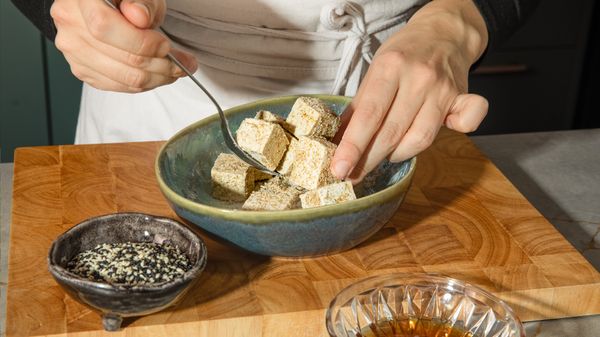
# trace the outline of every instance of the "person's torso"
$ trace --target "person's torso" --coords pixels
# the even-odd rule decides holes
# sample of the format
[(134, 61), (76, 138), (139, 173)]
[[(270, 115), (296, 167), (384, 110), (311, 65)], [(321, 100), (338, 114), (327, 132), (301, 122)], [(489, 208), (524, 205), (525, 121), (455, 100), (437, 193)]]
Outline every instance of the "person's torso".
[[(167, 17), (164, 26), (172, 38), (196, 54), (200, 63), (215, 68), (243, 75), (288, 80), (333, 80), (338, 74), (340, 60), (357, 56), (364, 42), (369, 43), (368, 49), (372, 54), (377, 46), (400, 27), (427, 0), (361, 0), (351, 1), (295, 0), (169, 0)], [(346, 51), (349, 43), (357, 50)]]
[[(388, 36), (398, 30), (426, 0), (358, 0), (354, 2), (313, 0), (168, 0), (168, 12), (163, 26), (172, 40), (195, 55), (200, 65), (195, 77), (208, 88), (224, 108), (271, 96), (296, 94), (329, 93), (353, 96), (375, 50)], [(76, 139), (76, 143), (87, 143), (156, 140), (169, 138), (177, 131), (193, 122), (216, 112), (209, 99), (187, 78), (181, 78), (175, 83), (137, 94), (126, 94), (101, 91), (84, 84)]]

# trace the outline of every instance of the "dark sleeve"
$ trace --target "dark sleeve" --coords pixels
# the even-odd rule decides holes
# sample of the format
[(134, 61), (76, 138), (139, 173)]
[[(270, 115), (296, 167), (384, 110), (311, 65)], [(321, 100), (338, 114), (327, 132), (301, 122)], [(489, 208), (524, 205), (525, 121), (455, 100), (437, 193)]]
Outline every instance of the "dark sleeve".
[(44, 36), (53, 41), (56, 34), (56, 29), (50, 14), (50, 8), (54, 0), (11, 0), (16, 7), (41, 31)]
[(488, 45), (491, 50), (496, 48), (508, 39), (534, 10), (540, 0), (473, 0), (480, 11), (486, 23), (489, 35), (489, 41)]

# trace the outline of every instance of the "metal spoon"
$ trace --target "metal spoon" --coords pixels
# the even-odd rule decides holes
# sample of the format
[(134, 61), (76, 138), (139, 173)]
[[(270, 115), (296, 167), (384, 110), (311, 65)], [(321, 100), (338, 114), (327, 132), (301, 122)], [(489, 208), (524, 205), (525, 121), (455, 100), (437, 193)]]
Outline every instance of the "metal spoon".
[[(231, 132), (228, 122), (224, 113), (220, 106), (215, 99), (209, 92), (194, 76), (191, 71), (186, 68), (175, 56), (168, 52), (167, 58), (174, 63), (185, 72), (188, 77), (199, 87), (212, 102), (216, 108), (219, 114), (221, 122), (220, 124), (222, 133), (227, 147), (236, 155), (241, 159), (250, 165), (261, 171), (271, 175), (280, 176), (278, 172), (270, 170), (243, 150), (237, 143)], [(118, 10), (117, 6), (113, 3), (113, 0), (104, 0), (111, 8)], [(163, 33), (167, 34), (164, 29), (160, 28)]]

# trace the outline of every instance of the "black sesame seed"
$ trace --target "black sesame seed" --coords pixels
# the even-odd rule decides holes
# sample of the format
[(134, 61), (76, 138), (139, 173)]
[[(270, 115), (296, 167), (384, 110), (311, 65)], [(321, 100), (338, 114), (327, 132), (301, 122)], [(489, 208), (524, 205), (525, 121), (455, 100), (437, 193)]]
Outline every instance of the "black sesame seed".
[(144, 243), (135, 243), (128, 242), (113, 244), (101, 244), (89, 250), (79, 253), (67, 265), (68, 270), (80, 276), (94, 281), (132, 285), (139, 285), (168, 282), (180, 277), (191, 268), (191, 263), (185, 254), (181, 253), (179, 249), (168, 244)]

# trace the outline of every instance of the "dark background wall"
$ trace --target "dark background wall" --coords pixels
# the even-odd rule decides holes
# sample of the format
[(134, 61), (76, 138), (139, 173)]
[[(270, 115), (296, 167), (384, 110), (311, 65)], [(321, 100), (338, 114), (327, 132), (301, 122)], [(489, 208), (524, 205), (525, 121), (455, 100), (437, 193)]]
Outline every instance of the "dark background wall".
[(593, 10), (587, 45), (587, 49), (584, 60), (583, 71), (581, 75), (581, 84), (574, 123), (574, 128), (596, 128), (600, 127), (600, 4), (595, 1)]
[[(523, 27), (500, 49), (487, 55), (481, 65), (470, 78), (470, 90), (487, 97), (490, 103), (489, 114), (475, 134), (505, 133), (562, 130), (588, 126), (576, 122), (582, 89), (588, 88), (589, 83), (584, 81), (585, 75), (589, 73), (593, 62), (598, 63), (598, 57), (594, 60), (586, 57), (591, 49), (598, 45), (594, 41), (592, 19), (594, 0), (567, 1), (561, 0), (542, 0), (535, 11)], [(596, 33), (595, 40), (600, 37)]]
[[(491, 102), (489, 114), (476, 134), (510, 133), (600, 127), (598, 97), (600, 93), (593, 88), (600, 77), (600, 34), (598, 9), (593, 0), (566, 1), (562, 0), (542, 0), (529, 21), (499, 50), (487, 54), (481, 65), (470, 77), (470, 91), (482, 94)], [(53, 144), (69, 144), (73, 141), (82, 84), (71, 75), (67, 64), (51, 42), (45, 40), (9, 1), (0, 1), (0, 132), (0, 153), (2, 161), (12, 161), (14, 147)]]
[(50, 41), (45, 40), (33, 25), (7, 0), (0, 0), (0, 147), (1, 162), (12, 161), (14, 149), (20, 146), (27, 146), (57, 144), (69, 144), (73, 142), (81, 92), (81, 83), (71, 75), (68, 64)]

